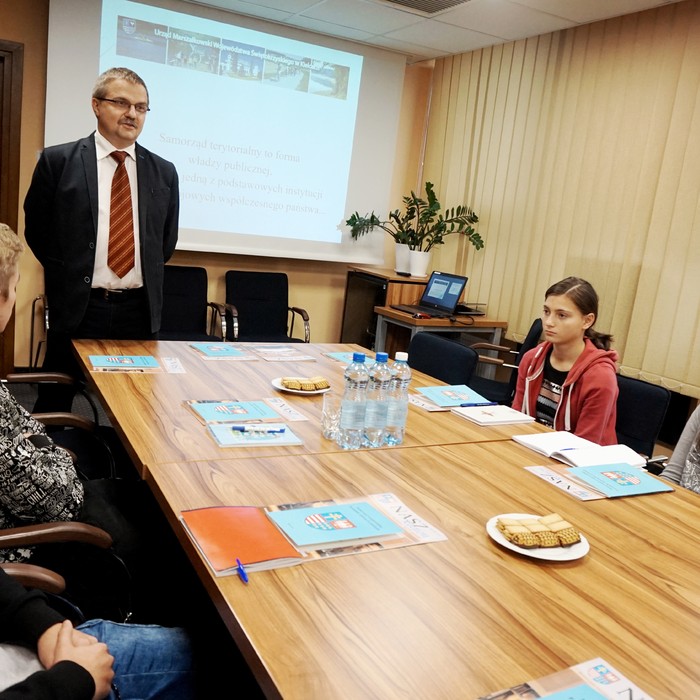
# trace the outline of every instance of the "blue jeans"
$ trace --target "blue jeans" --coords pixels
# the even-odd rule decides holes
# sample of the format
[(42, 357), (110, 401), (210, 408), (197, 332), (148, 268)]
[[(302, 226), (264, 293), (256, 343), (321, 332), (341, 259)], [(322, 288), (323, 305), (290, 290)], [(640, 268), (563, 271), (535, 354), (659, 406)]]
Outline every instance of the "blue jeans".
[[(101, 620), (91, 620), (78, 626), (80, 630), (95, 637), (101, 642), (105, 643), (114, 659), (115, 684), (122, 700), (145, 700), (154, 698), (172, 700), (194, 699), (194, 675), (192, 665), (192, 650), (186, 633), (180, 628), (168, 628), (152, 625), (124, 624)], [(114, 700), (117, 696), (112, 692), (108, 698)]]

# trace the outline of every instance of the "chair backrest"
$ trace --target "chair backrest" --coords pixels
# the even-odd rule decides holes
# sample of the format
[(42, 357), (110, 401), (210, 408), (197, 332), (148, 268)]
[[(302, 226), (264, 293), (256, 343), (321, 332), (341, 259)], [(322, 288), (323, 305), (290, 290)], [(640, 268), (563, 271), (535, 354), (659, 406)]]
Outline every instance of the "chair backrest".
[[(511, 405), (515, 395), (518, 376), (518, 367), (525, 353), (536, 346), (540, 339), (543, 327), (541, 319), (537, 318), (532, 324), (517, 353), (509, 350), (507, 354), (511, 359), (504, 359), (502, 369), (505, 374), (507, 370), (511, 373), (504, 377), (494, 378), (474, 375), (470, 383), (470, 387), (489, 400), (505, 405)], [(473, 347), (500, 352), (504, 352), (484, 343), (476, 343)]]
[(166, 265), (164, 269), (163, 304), (161, 323), (161, 335), (173, 339), (180, 335), (184, 339), (196, 339), (195, 336), (207, 333), (208, 291), (208, 278), (206, 269), (201, 267), (181, 266)]
[[(514, 365), (519, 366), (524, 354), (533, 348), (537, 346), (540, 341), (543, 331), (542, 319), (538, 317), (534, 320), (519, 349)], [(517, 382), (518, 374), (518, 369), (513, 369), (508, 381), (509, 385), (510, 401), (514, 399)]]
[(285, 273), (228, 270), (225, 275), (226, 303), (234, 305), (238, 311), (239, 341), (250, 337), (269, 337), (278, 336), (283, 339), (288, 333), (288, 279)]
[(618, 442), (626, 445), (643, 455), (651, 457), (670, 402), (671, 392), (664, 387), (638, 379), (624, 376), (617, 374), (619, 392), (617, 406), (616, 432)]
[(429, 375), (450, 385), (468, 384), (476, 367), (478, 360), (478, 353), (472, 348), (433, 333), (425, 332), (419, 332), (411, 339), (408, 350), (408, 363), (411, 368)]

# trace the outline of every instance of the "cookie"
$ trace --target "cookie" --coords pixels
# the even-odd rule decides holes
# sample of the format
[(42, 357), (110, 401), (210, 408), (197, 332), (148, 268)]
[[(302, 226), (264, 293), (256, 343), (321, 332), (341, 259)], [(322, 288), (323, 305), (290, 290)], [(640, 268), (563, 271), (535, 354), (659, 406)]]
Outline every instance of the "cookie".
[(538, 539), (534, 534), (526, 530), (525, 532), (512, 534), (509, 539), (512, 543), (520, 547), (528, 549), (539, 547)]
[(330, 384), (328, 380), (324, 377), (320, 376), (316, 376), (309, 379), (313, 383), (316, 390), (320, 390), (330, 388)]
[(301, 390), (301, 383), (298, 378), (290, 377), (283, 377), (281, 381), (282, 385), (286, 388), (296, 390)]
[(562, 520), (562, 517), (556, 513), (552, 513), (545, 516), (538, 518), (538, 521), (543, 524), (547, 525), (550, 523), (557, 522)]
[(526, 549), (539, 548), (568, 547), (581, 541), (580, 533), (557, 513), (553, 513), (540, 517), (530, 517), (522, 519), (509, 518), (505, 517), (496, 519), (496, 527), (508, 541), (515, 545)]

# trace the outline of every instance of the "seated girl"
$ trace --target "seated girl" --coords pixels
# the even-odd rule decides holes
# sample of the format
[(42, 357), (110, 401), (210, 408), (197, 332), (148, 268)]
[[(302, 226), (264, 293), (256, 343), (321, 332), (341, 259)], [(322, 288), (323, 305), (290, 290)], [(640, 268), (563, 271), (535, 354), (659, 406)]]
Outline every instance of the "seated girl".
[(598, 296), (589, 282), (576, 277), (567, 277), (546, 290), (542, 317), (545, 340), (524, 355), (519, 365), (516, 392), (513, 404), (514, 408), (534, 417), (537, 421), (554, 429), (568, 431), (601, 445), (616, 444), (616, 404), (618, 393), (616, 370), (617, 353), (610, 348), (613, 336), (595, 331), (593, 327), (598, 315)]

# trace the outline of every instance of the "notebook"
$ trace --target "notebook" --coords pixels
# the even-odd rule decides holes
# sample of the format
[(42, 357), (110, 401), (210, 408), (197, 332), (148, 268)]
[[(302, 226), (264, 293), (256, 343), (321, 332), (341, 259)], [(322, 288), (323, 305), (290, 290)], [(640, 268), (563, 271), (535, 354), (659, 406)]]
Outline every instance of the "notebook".
[(424, 291), (418, 304), (410, 305), (392, 305), (391, 308), (411, 314), (422, 313), (434, 317), (448, 317), (454, 315), (456, 307), (467, 283), (468, 277), (437, 271), (433, 271), (427, 283)]

